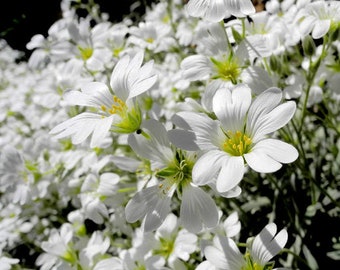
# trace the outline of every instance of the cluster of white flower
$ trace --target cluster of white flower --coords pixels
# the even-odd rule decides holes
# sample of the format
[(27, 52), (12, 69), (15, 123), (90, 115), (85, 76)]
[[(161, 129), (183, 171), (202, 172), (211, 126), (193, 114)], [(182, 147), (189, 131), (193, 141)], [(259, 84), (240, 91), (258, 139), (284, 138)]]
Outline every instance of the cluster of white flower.
[[(50, 27), (47, 38), (40, 34), (33, 36), (27, 47), (33, 52), (28, 62), (16, 62), (21, 53), (11, 49), (3, 39), (0, 44), (0, 241), (0, 269), (27, 269), (33, 267), (45, 270), (108, 270), (209, 269), (252, 270), (273, 269), (275, 261), (270, 261), (287, 245), (289, 229), (283, 228), (277, 233), (277, 226), (296, 226), (278, 215), (263, 215), (261, 222), (251, 226), (252, 215), (261, 204), (251, 195), (261, 188), (257, 178), (274, 183), (268, 193), (280, 193), (281, 183), (274, 178), (281, 173), (295, 187), (293, 175), (310, 176), (304, 129), (314, 124), (308, 114), (318, 112), (315, 106), (329, 100), (333, 102), (325, 110), (334, 112), (340, 99), (340, 2), (304, 0), (266, 0), (263, 10), (256, 10), (251, 0), (162, 0), (149, 6), (139, 22), (127, 18), (117, 23), (110, 22), (107, 14), (98, 12), (98, 5), (90, 1), (87, 17), (79, 17), (71, 0), (61, 0), (62, 17)], [(333, 142), (339, 146), (339, 115), (327, 122), (334, 130)], [(287, 267), (296, 266), (296, 256), (284, 254), (281, 264)], [(291, 240), (291, 255), (302, 244)], [(327, 199), (334, 203), (336, 194), (327, 191)], [(247, 226), (253, 231), (241, 231), (241, 220)], [(324, 185), (314, 199), (326, 189)], [(338, 149), (334, 155), (339, 159)], [(307, 260), (306, 265), (315, 263)]]

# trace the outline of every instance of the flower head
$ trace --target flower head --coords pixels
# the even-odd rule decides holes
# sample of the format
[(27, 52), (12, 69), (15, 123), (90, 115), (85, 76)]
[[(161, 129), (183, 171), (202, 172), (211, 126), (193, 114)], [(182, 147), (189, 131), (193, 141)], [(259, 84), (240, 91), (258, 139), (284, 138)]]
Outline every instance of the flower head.
[(208, 261), (218, 269), (239, 270), (256, 270), (273, 269), (273, 263), (268, 262), (281, 251), (285, 245), (288, 239), (287, 231), (284, 229), (277, 233), (277, 227), (275, 223), (269, 223), (253, 240), (248, 238), (247, 250), (244, 255), (241, 253), (233, 239), (223, 236), (219, 236), (215, 237), (213, 246), (207, 246), (204, 250), (204, 254)]
[[(188, 130), (191, 137), (195, 136), (195, 144), (204, 152), (193, 167), (193, 182), (198, 185), (204, 185), (216, 181), (217, 192), (223, 193), (235, 188), (242, 179), (244, 174), (245, 163), (255, 171), (263, 173), (275, 172), (281, 168), (281, 163), (291, 163), (299, 156), (297, 150), (292, 146), (277, 139), (267, 138), (270, 134), (287, 124), (294, 114), (297, 105), (292, 101), (281, 104), (282, 92), (279, 88), (269, 88), (252, 101), (251, 90), (247, 85), (239, 85), (232, 89), (219, 89), (213, 97), (213, 110), (217, 118), (215, 120), (202, 113), (186, 112), (179, 112), (173, 119), (178, 126)], [(183, 140), (183, 131), (173, 131), (171, 140), (177, 145), (177, 141)]]
[(203, 228), (203, 224), (207, 227), (211, 228), (216, 226), (218, 221), (218, 214), (216, 206), (211, 197), (198, 187), (191, 182), (192, 169), (196, 159), (194, 153), (183, 151), (174, 147), (169, 141), (167, 131), (161, 123), (155, 120), (151, 119), (144, 122), (142, 126), (143, 133), (138, 135), (130, 134), (128, 141), (133, 150), (140, 156), (151, 160), (151, 168), (154, 172), (156, 177), (162, 181), (154, 185), (143, 189), (136, 193), (127, 204), (125, 211), (128, 222), (135, 222), (138, 220), (143, 220), (144, 230), (149, 231), (156, 229), (162, 224), (171, 210), (170, 206), (171, 200), (177, 190), (177, 197), (181, 200), (180, 215), (180, 219), (184, 227), (192, 232), (198, 232)]
[(71, 135), (73, 144), (82, 143), (92, 132), (91, 147), (99, 146), (100, 143), (108, 133), (111, 128), (113, 132), (124, 133), (130, 133), (136, 131), (140, 127), (142, 120), (142, 116), (136, 97), (151, 88), (156, 81), (157, 77), (152, 72), (153, 62), (151, 61), (142, 66), (143, 56), (143, 52), (139, 52), (131, 59), (129, 55), (125, 55), (116, 65), (111, 75), (110, 86), (114, 93), (113, 95), (108, 86), (101, 82), (93, 82), (85, 84), (80, 91), (76, 90), (72, 90), (65, 93), (64, 97), (70, 104), (83, 106), (93, 108), (95, 112), (84, 112), (58, 125), (49, 132), (56, 135), (55, 138), (62, 138)]

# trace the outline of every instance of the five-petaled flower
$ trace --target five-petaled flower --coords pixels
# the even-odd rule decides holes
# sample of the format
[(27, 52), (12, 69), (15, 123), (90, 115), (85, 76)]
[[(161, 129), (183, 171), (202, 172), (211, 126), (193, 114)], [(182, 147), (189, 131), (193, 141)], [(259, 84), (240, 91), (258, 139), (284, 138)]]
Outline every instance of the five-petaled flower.
[[(286, 125), (295, 113), (296, 105), (294, 101), (289, 101), (281, 104), (282, 92), (279, 88), (269, 88), (263, 92), (252, 101), (251, 89), (246, 85), (239, 84), (233, 89), (220, 88), (213, 97), (213, 110), (217, 119), (213, 119), (204, 113), (186, 112), (179, 112), (173, 118), (173, 122), (180, 128), (171, 132), (172, 141), (178, 146), (192, 150), (196, 147), (204, 152), (195, 164), (192, 172), (193, 182), (198, 185), (215, 184), (217, 191), (223, 194), (235, 188), (243, 178), (246, 164), (255, 171), (262, 173), (274, 172), (280, 169), (283, 163), (290, 163), (296, 160), (298, 156), (297, 150), (291, 145), (275, 138), (268, 138), (269, 135)], [(194, 142), (184, 138), (185, 134), (195, 138)], [(183, 144), (184, 140), (189, 141), (187, 145)], [(187, 130), (186, 134), (183, 128)]]
[(153, 62), (152, 60), (142, 66), (144, 54), (142, 51), (137, 53), (131, 60), (129, 55), (125, 55), (116, 65), (111, 75), (110, 86), (114, 94), (111, 91), (107, 85), (101, 82), (91, 82), (84, 85), (80, 91), (76, 90), (67, 91), (63, 96), (70, 104), (95, 108), (95, 112), (84, 112), (59, 124), (50, 131), (51, 134), (55, 134), (57, 138), (63, 138), (71, 135), (73, 144), (83, 143), (92, 132), (92, 137), (90, 145), (92, 147), (99, 146), (102, 141), (108, 133), (110, 129), (114, 132), (121, 133), (131, 133), (139, 129), (142, 121), (142, 113), (139, 107), (136, 97), (150, 89), (157, 80), (157, 75), (153, 74)]

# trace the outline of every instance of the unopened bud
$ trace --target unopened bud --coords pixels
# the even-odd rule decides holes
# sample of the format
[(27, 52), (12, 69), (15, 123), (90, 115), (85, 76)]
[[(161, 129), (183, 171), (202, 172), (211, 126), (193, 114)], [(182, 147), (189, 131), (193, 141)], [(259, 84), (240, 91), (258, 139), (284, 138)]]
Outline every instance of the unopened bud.
[(233, 28), (235, 27), (230, 28), (232, 29), (232, 34), (236, 43), (239, 44), (240, 44), (243, 39), (241, 35), (238, 31)]
[(305, 56), (310, 56), (314, 55), (316, 48), (313, 38), (309, 35), (305, 37), (302, 43), (302, 45)]

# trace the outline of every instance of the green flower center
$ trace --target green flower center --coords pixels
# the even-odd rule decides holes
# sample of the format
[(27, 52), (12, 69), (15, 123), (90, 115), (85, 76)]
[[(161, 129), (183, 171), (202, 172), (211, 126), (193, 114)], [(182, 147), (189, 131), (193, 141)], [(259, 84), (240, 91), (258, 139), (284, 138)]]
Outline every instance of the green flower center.
[(241, 267), (241, 270), (272, 270), (274, 266), (274, 263), (270, 262), (263, 266), (263, 265), (258, 264), (258, 263), (253, 261), (248, 251), (244, 256), (245, 260), (245, 265)]
[(116, 114), (120, 116), (121, 120), (119, 123), (115, 123), (113, 128), (115, 132), (122, 133), (131, 133), (139, 129), (141, 122), (141, 113), (138, 106), (136, 102), (135, 106), (131, 106), (131, 108), (129, 108), (126, 104), (126, 103), (116, 96), (113, 96), (113, 104), (109, 107), (104, 106), (106, 105), (101, 105), (101, 110), (104, 115), (102, 116), (107, 115), (111, 115)]
[(247, 135), (240, 131), (232, 132), (233, 131), (229, 131), (224, 134), (226, 134), (226, 138), (224, 142), (222, 147), (224, 151), (232, 155), (233, 156), (241, 156), (246, 153), (250, 153), (252, 146), (252, 142), (251, 138), (247, 136)]
[(170, 239), (160, 238), (161, 247), (160, 248), (155, 250), (154, 253), (156, 255), (160, 255), (165, 258), (168, 258), (171, 254), (173, 252), (174, 246), (174, 239)]
[(216, 79), (221, 79), (225, 81), (230, 81), (234, 84), (237, 84), (237, 80), (239, 77), (241, 73), (241, 69), (238, 62), (236, 58), (231, 55), (226, 59), (221, 60), (223, 61), (219, 61), (213, 58), (210, 58), (212, 62), (213, 63), (217, 74), (216, 74), (211, 78)]
[[(167, 167), (157, 172), (156, 175), (159, 177), (168, 179), (167, 180), (170, 185), (175, 184), (178, 186), (179, 190), (183, 190), (181, 189), (186, 185), (190, 183), (192, 175), (192, 170), (194, 163), (194, 161), (189, 158), (188, 159), (182, 151), (177, 151), (176, 154), (174, 162)], [(163, 183), (158, 186), (163, 189)]]
[(84, 61), (88, 60), (92, 55), (93, 53), (93, 49), (91, 48), (83, 48), (79, 46), (78, 47), (79, 52), (80, 50), (81, 57)]

